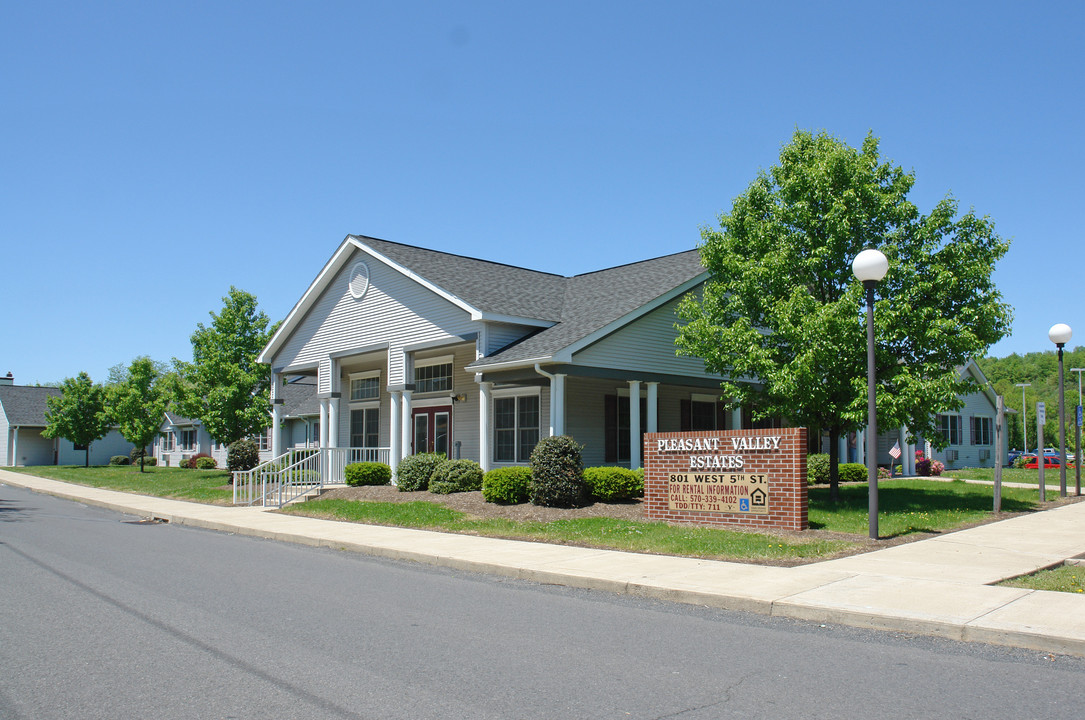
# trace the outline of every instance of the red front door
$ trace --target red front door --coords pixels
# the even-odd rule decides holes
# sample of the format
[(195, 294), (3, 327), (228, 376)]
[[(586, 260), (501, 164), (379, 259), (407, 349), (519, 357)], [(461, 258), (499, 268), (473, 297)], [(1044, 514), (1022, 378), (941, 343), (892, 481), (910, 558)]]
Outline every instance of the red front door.
[(412, 453), (434, 452), (450, 457), (451, 414), (451, 406), (412, 408)]

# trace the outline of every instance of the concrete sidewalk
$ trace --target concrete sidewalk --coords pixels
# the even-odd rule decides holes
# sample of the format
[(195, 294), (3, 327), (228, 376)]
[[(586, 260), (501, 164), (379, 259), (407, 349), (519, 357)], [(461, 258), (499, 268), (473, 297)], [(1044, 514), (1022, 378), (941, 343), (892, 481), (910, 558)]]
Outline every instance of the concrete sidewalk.
[(350, 550), (378, 556), (531, 580), (812, 621), (939, 636), (960, 641), (978, 641), (1085, 657), (1085, 595), (991, 586), (995, 582), (1058, 564), (1085, 552), (1085, 503), (1078, 503), (865, 554), (789, 568), (610, 551), (312, 519), (269, 512), (258, 508), (213, 506), (96, 489), (0, 470), (0, 482), (89, 504), (174, 523), (308, 545)]

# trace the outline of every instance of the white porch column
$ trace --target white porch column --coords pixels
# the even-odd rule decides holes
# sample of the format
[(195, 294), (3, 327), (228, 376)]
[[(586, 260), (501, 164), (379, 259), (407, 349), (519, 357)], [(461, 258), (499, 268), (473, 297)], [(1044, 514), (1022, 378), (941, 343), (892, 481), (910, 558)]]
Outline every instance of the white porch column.
[(19, 427), (15, 426), (13, 429), (11, 447), (11, 458), (10, 467), (18, 467), (18, 445)]
[(842, 433), (838, 441), (838, 462), (843, 463), (848, 462), (848, 444), (847, 433)]
[(865, 451), (866, 446), (865, 435), (865, 429), (856, 432), (856, 458), (855, 462), (865, 465), (866, 464)]
[(552, 436), (565, 435), (565, 381), (567, 376), (564, 374), (555, 374), (550, 385), (551, 431)]
[(491, 437), (490, 431), (491, 423), (492, 393), (493, 382), (479, 382), (479, 431), (480, 465), (485, 473), (492, 468), (492, 460)]
[(731, 410), (731, 425), (730, 429), (742, 429), (742, 410), (740, 405)]
[(402, 457), (401, 449), (402, 445), (401, 414), (401, 393), (398, 391), (391, 391), (390, 396), (391, 403), (390, 410), (390, 445), (389, 464), (394, 474)]
[(328, 448), (337, 448), (340, 428), (340, 399), (337, 392), (329, 400), (329, 418), (328, 422), (329, 426), (328, 443)]
[(647, 395), (646, 410), (647, 414), (646, 423), (646, 432), (653, 433), (658, 432), (658, 382), (647, 382)]
[(329, 410), (327, 398), (319, 398), (319, 414), (319, 429), (320, 433), (319, 442), (319, 447), (322, 449), (328, 447), (328, 432)]
[(412, 390), (404, 390), (402, 392), (401, 417), (401, 458), (405, 458), (411, 454), (412, 437), (412, 424), (411, 420), (412, 406)]
[(640, 389), (641, 381), (632, 379), (629, 383), (630, 389), (630, 400), (629, 407), (630, 416), (629, 420), (630, 443), (630, 469), (636, 469), (642, 466), (641, 457), (641, 437), (640, 398)]
[(283, 401), (280, 399), (273, 400), (272, 413), (271, 442), (271, 447), (272, 457), (276, 458), (283, 454), (282, 441), (282, 415)]

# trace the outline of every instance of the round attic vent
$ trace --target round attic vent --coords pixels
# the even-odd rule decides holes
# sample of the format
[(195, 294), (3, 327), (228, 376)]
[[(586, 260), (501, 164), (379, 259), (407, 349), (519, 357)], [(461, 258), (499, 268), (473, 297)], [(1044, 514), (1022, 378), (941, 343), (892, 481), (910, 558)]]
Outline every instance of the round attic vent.
[(350, 274), (349, 287), (352, 296), (356, 299), (361, 299), (366, 293), (368, 289), (370, 275), (368, 266), (364, 262), (359, 262), (353, 266)]

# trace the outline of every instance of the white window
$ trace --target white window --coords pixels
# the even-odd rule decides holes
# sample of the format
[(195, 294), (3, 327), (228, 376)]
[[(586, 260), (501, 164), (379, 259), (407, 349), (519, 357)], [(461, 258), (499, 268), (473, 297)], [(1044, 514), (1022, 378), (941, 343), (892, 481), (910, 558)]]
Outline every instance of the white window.
[(374, 407), (354, 409), (350, 410), (350, 447), (367, 448), (379, 448), (379, 407)]
[(380, 396), (380, 375), (379, 371), (374, 371), (370, 372), (350, 375), (350, 401), (378, 400)]
[(174, 448), (174, 437), (172, 432), (163, 432), (161, 435), (161, 448), (162, 452), (171, 452)]
[(942, 434), (948, 441), (949, 445), (960, 445), (962, 432), (962, 419), (960, 415), (939, 415), (940, 429)]
[(539, 440), (540, 403), (538, 395), (499, 397), (494, 399), (494, 461), (499, 463), (528, 462), (532, 451)]
[(266, 451), (270, 449), (270, 428), (253, 437), (253, 440), (258, 444), (260, 451)]
[(420, 393), (447, 391), (451, 391), (453, 386), (452, 379), (452, 371), (453, 359), (450, 355), (446, 357), (418, 360), (415, 364), (414, 376), (415, 392)]
[(180, 430), (180, 449), (185, 451), (194, 450), (197, 445), (197, 430), (194, 428), (187, 428)]
[(988, 417), (975, 416), (971, 418), (972, 422), (972, 445), (993, 445), (993, 419)]

